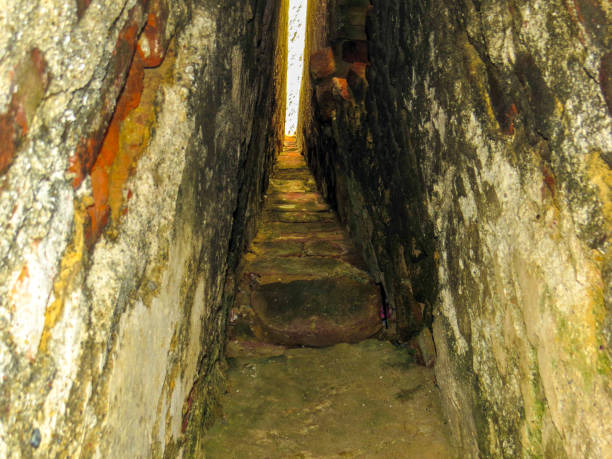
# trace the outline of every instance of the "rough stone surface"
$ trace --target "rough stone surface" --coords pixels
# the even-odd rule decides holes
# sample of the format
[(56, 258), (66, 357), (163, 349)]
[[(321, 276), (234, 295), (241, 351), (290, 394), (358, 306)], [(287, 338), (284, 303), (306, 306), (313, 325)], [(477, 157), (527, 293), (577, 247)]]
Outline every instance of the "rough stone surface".
[(310, 56), (310, 69), (314, 78), (325, 78), (331, 75), (335, 72), (335, 65), (333, 52), (331, 48), (328, 47), (319, 51), (318, 51)]
[[(314, 78), (304, 86), (303, 100), (314, 100), (314, 107), (304, 106), (298, 133), (319, 184), (361, 247), (370, 270), (381, 284), (394, 311), (398, 337), (406, 340), (432, 325), (437, 357), (436, 374), (453, 434), (464, 457), (606, 457), (612, 449), (611, 299), (611, 243), (612, 216), (610, 204), (612, 133), (609, 80), (611, 11), (606, 1), (428, 1), (374, 0), (366, 25), (369, 65), (363, 75), (367, 80), (350, 100), (317, 98), (320, 82)], [(308, 48), (311, 55), (328, 46), (333, 48), (338, 77), (342, 77), (338, 63), (349, 56), (338, 44), (360, 35), (351, 5), (369, 2), (320, 2), (309, 14)], [(355, 73), (347, 79), (352, 90), (360, 85)]]
[(281, 144), (285, 96), (282, 69), (286, 59), (286, 2), (238, 1), (230, 8), (206, 1), (66, 0), (34, 1), (8, 0), (0, 12), (0, 318), (0, 457), (188, 457), (204, 425), (209, 422), (222, 378), (220, 368), (226, 315), (234, 290), (231, 273), (254, 232), (273, 159)]
[(442, 416), (438, 390), (434, 385), (433, 370), (416, 365), (407, 349), (397, 348), (387, 342), (369, 340), (355, 345), (343, 344), (321, 349), (291, 349), (272, 357), (262, 358), (237, 358), (229, 361), (227, 394), (222, 398), (223, 413), (204, 439), (200, 457), (215, 459), (236, 458), (337, 458), (342, 457), (443, 459), (457, 457), (450, 446), (448, 431)]

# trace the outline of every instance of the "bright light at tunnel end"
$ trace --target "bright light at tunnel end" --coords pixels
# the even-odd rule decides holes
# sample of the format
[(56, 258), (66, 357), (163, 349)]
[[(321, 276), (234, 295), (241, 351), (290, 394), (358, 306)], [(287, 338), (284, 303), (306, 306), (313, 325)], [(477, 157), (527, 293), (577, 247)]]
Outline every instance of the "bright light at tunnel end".
[(291, 136), (296, 135), (298, 119), (300, 92), (302, 77), (304, 59), (305, 37), (307, 5), (307, 0), (289, 0), (288, 62), (287, 69), (287, 92), (286, 105), (285, 128), (285, 135)]

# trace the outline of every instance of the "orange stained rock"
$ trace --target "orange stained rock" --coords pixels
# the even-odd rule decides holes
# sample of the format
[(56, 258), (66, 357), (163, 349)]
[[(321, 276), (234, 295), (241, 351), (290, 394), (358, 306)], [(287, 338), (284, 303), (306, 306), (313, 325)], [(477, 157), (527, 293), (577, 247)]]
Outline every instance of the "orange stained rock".
[(113, 73), (109, 78), (110, 82), (103, 95), (103, 100), (99, 112), (92, 115), (90, 122), (92, 126), (88, 135), (81, 139), (76, 147), (74, 155), (70, 159), (69, 172), (74, 174), (73, 188), (78, 188), (89, 173), (94, 165), (106, 136), (108, 124), (119, 108), (115, 104), (116, 99), (122, 95), (121, 90), (125, 86), (126, 75), (132, 64), (136, 46), (136, 39), (144, 21), (144, 12), (148, 0), (141, 0), (130, 10), (128, 22), (119, 35), (115, 47), (110, 65)]
[(334, 77), (332, 81), (333, 81), (333, 91), (335, 96), (339, 96), (346, 100), (351, 100), (351, 95), (348, 86), (347, 80), (344, 78)]
[(517, 115), (518, 115), (518, 111), (515, 104), (513, 103), (510, 108), (506, 116), (508, 122), (507, 125), (506, 133), (509, 135), (514, 135), (515, 132), (514, 121)]
[(169, 42), (166, 38), (165, 31), (169, 14), (168, 3), (164, 0), (151, 0), (147, 22), (138, 43), (138, 52), (144, 60), (144, 66), (148, 68), (156, 67), (162, 64)]
[(111, 211), (111, 217), (113, 222), (119, 221), (120, 216), (126, 212), (122, 209), (125, 184), (134, 169), (134, 165), (140, 155), (148, 144), (155, 121), (156, 115), (154, 103), (157, 89), (163, 80), (162, 73), (166, 62), (159, 69), (148, 70), (139, 106), (130, 112), (129, 116), (122, 122), (119, 132), (119, 141), (118, 151), (111, 168), (109, 190), (109, 204)]
[(91, 171), (91, 181), (94, 204), (86, 209), (92, 222), (87, 237), (87, 242), (90, 247), (95, 243), (107, 223), (110, 214), (109, 199), (109, 185), (111, 169), (119, 150), (119, 135), (121, 124), (129, 114), (133, 110), (139, 105), (144, 85), (144, 63), (141, 57), (135, 54), (127, 79), (126, 84), (118, 103), (102, 145), (100, 152)]
[(333, 74), (336, 69), (332, 48), (328, 47), (312, 54), (310, 58), (310, 68), (314, 77), (318, 79), (327, 77)]
[(354, 73), (359, 77), (365, 80), (366, 78), (366, 73), (367, 63), (359, 62), (355, 62), (351, 65), (350, 72)]

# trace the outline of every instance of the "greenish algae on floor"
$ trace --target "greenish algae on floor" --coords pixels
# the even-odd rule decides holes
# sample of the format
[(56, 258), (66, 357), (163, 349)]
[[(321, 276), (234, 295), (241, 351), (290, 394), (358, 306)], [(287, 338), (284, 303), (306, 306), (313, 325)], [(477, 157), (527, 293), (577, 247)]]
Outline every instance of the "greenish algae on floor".
[(432, 370), (415, 364), (407, 350), (382, 341), (370, 340), (357, 344), (340, 344), (326, 348), (303, 348), (291, 349), (272, 357), (249, 358), (241, 357), (229, 360), (228, 389), (221, 402), (223, 414), (204, 438), (202, 456), (212, 459), (221, 458), (452, 458), (452, 454)]

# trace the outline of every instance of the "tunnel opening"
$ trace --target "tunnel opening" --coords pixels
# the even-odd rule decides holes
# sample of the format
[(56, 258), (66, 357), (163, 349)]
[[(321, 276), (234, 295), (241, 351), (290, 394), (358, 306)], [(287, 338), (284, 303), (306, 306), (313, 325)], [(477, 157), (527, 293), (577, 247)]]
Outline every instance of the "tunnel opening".
[(288, 52), (286, 82), (287, 88), (285, 126), (285, 135), (293, 137), (297, 132), (300, 101), (300, 93), (304, 68), (304, 55), (306, 43), (306, 23), (308, 4), (308, 0), (289, 0), (288, 33)]

